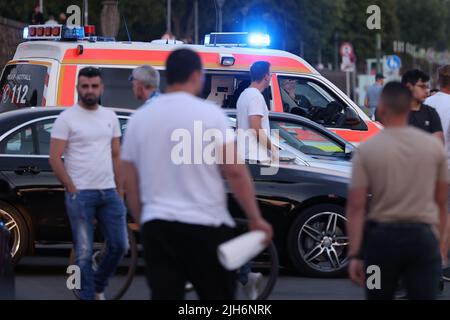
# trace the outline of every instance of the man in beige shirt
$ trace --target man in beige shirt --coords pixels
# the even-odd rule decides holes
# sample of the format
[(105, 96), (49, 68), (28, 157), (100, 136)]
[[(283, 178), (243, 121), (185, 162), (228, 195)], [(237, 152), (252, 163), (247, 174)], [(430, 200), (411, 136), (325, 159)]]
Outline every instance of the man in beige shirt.
[[(431, 135), (407, 125), (411, 101), (411, 92), (400, 83), (394, 82), (386, 85), (382, 93), (378, 110), (386, 128), (372, 139), (360, 145), (354, 156), (352, 176), (347, 209), (348, 229), (350, 244), (349, 255), (351, 259), (349, 266), (349, 273), (352, 280), (361, 286), (365, 285), (367, 299), (393, 299), (399, 279), (403, 279), (409, 299), (436, 299), (441, 269), (441, 252), (445, 251), (445, 229), (447, 214), (447, 159), (441, 142)], [(365, 280), (374, 273), (366, 270), (380, 270), (379, 284), (375, 279), (369, 286)], [(366, 222), (366, 207), (368, 210)]]

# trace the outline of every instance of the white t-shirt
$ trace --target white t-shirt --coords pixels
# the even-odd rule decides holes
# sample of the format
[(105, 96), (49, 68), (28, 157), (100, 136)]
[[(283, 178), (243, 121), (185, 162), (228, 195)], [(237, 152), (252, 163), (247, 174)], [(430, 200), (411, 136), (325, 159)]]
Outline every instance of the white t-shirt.
[[(256, 115), (262, 116), (262, 128), (265, 132), (268, 138), (270, 139), (270, 133), (269, 112), (264, 98), (261, 92), (255, 88), (246, 88), (240, 96), (237, 102), (237, 128), (246, 131), (250, 128), (249, 116)], [(270, 159), (267, 148), (258, 143), (256, 136), (252, 134), (245, 135), (246, 142), (238, 134), (238, 145), (240, 154), (244, 154), (246, 159), (264, 161), (269, 161)]]
[(175, 92), (161, 95), (151, 103), (151, 107), (139, 109), (129, 121), (125, 135), (122, 150), (122, 160), (133, 163), (138, 171), (140, 195), (143, 206), (140, 224), (153, 220), (175, 221), (183, 223), (210, 226), (218, 226), (224, 224), (230, 226), (235, 226), (227, 208), (227, 201), (223, 179), (218, 165), (205, 163), (201, 156), (211, 142), (202, 142), (203, 133), (207, 133), (208, 129), (214, 129), (224, 137), (222, 141), (215, 141), (220, 147), (229, 142), (234, 142), (234, 135), (233, 130), (228, 128), (228, 120), (221, 109), (214, 104), (203, 100), (184, 92)]
[(67, 171), (75, 186), (79, 190), (87, 190), (91, 189), (98, 190), (114, 188), (116, 187), (114, 178), (111, 143), (112, 139), (121, 136), (119, 121), (115, 113), (111, 110), (100, 106), (94, 111), (88, 110), (82, 107), (77, 104), (61, 113), (55, 122), (50, 136), (53, 138), (67, 141), (67, 147), (64, 153), (64, 164)]
[[(450, 159), (450, 95), (442, 92), (439, 92), (434, 95), (426, 99), (425, 104), (435, 108), (440, 117), (444, 133), (445, 147), (446, 145), (447, 158)], [(449, 162), (449, 170), (450, 168), (450, 160)]]

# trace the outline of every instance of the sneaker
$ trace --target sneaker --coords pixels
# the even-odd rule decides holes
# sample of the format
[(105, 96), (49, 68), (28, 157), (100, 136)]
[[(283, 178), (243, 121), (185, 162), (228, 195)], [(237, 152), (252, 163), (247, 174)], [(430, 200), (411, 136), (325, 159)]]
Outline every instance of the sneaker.
[(443, 269), (442, 272), (442, 278), (446, 281), (450, 281), (450, 267), (447, 267)]
[(105, 296), (103, 292), (99, 293), (96, 293), (95, 296), (95, 300), (106, 300)]
[(248, 281), (243, 287), (243, 289), (246, 294), (250, 300), (256, 300), (258, 297), (260, 293), (263, 281), (263, 275), (260, 273), (249, 273), (248, 276)]
[(194, 290), (193, 284), (190, 282), (186, 282), (185, 286), (185, 290), (186, 292), (190, 292), (190, 291)]

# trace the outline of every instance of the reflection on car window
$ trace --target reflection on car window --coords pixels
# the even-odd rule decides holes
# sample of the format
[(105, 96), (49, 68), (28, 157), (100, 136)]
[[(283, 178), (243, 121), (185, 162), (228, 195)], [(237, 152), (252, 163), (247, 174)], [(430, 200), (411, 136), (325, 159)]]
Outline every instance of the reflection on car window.
[[(281, 121), (271, 120), (270, 125), (273, 134), (278, 133), (278, 137), (280, 141), (285, 143), (303, 153), (312, 156), (320, 156), (345, 157), (345, 148), (338, 143), (317, 131), (297, 123)], [(278, 131), (273, 131), (273, 129), (278, 129)]]
[(26, 127), (15, 133), (11, 135), (4, 140), (2, 142), (0, 146), (0, 153), (2, 154), (35, 155), (35, 149), (33, 139), (33, 132), (31, 127)]
[(40, 155), (49, 155), (50, 148), (51, 132), (55, 119), (50, 119), (45, 121), (37, 122), (36, 125), (36, 131), (38, 139), (38, 151)]
[[(136, 109), (144, 103), (136, 99), (132, 90), (132, 85), (129, 78), (133, 69), (129, 68), (106, 68), (102, 67), (100, 70), (104, 85), (104, 92), (101, 98), (101, 102), (102, 106), (120, 108)], [(160, 76), (160, 88), (163, 93), (166, 85), (165, 75), (165, 71), (159, 70)]]
[(318, 123), (328, 127), (343, 128), (351, 127), (352, 124), (346, 123), (346, 109), (343, 103), (330, 92), (319, 84), (309, 79), (294, 77), (280, 77), (280, 91), (283, 103), (283, 111), (306, 117)]

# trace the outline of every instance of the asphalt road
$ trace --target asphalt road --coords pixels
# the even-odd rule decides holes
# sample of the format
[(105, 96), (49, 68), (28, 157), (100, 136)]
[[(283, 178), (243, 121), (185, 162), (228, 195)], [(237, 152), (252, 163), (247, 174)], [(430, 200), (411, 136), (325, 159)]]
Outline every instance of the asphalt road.
[[(67, 289), (66, 282), (68, 275), (66, 271), (68, 259), (64, 251), (57, 252), (46, 250), (40, 250), (38, 256), (26, 257), (16, 267), (16, 299), (39, 300), (75, 300), (73, 293)], [(318, 279), (301, 277), (284, 270), (282, 270), (271, 296), (271, 300), (359, 300), (364, 299), (364, 292), (353, 284), (347, 279)], [(137, 272), (130, 287), (122, 299), (131, 300), (145, 300), (149, 298), (149, 293), (144, 274), (143, 262), (140, 260)], [(450, 283), (448, 283), (440, 299), (450, 300)], [(196, 294), (192, 292), (187, 294), (187, 299), (196, 299)], [(238, 299), (246, 299), (240, 288), (238, 292)]]

